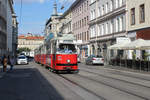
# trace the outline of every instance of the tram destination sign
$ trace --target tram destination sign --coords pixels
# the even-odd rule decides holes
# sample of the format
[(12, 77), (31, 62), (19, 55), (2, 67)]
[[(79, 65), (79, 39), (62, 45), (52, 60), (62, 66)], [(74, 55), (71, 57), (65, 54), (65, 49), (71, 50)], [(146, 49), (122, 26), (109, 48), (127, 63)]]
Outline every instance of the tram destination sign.
[(62, 42), (67, 43), (73, 43), (73, 40), (65, 40)]

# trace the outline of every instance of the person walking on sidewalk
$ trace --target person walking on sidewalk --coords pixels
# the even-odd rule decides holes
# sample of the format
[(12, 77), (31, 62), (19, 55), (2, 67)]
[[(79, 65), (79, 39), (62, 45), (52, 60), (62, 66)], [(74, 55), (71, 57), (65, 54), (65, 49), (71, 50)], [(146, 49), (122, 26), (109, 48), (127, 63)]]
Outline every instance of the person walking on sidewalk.
[(8, 61), (6, 56), (4, 54), (2, 61), (3, 68), (3, 72), (6, 72), (7, 66), (7, 61)]
[(10, 70), (12, 70), (14, 66), (15, 62), (15, 60), (14, 56), (11, 56), (10, 59)]

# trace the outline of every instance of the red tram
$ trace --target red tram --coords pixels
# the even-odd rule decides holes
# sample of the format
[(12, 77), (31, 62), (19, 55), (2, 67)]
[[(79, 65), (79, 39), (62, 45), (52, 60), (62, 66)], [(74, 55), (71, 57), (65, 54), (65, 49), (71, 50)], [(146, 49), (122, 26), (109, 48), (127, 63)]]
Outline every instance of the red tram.
[(75, 39), (72, 34), (62, 34), (64, 35), (56, 38), (54, 38), (51, 33), (51, 37), (48, 39), (46, 41), (45, 45), (41, 45), (40, 47), (35, 50), (35, 58), (34, 56), (35, 62), (42, 64), (43, 65), (44, 65), (51, 70), (56, 72), (61, 71), (70, 71), (77, 72), (78, 74), (79, 68), (78, 70), (77, 56), (76, 43)]

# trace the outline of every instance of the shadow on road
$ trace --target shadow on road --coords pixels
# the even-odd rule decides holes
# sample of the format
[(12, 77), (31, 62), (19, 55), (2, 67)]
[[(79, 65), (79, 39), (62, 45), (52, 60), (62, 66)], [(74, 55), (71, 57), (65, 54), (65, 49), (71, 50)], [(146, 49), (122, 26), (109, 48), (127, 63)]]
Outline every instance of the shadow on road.
[(64, 99), (61, 95), (55, 88), (51, 83), (49, 83), (47, 79), (35, 68), (20, 68), (16, 69), (12, 70), (14, 71), (9, 71), (2, 77), (4, 78), (0, 78), (0, 100), (64, 100)]

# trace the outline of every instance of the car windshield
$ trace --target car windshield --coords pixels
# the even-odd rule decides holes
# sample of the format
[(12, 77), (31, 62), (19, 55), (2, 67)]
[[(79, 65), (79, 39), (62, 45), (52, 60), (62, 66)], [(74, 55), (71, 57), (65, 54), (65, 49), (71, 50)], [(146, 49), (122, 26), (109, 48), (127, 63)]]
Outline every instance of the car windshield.
[(76, 49), (74, 44), (60, 44), (58, 50), (57, 48), (57, 52), (64, 53), (76, 53)]
[(18, 57), (18, 59), (25, 59), (27, 57)]

